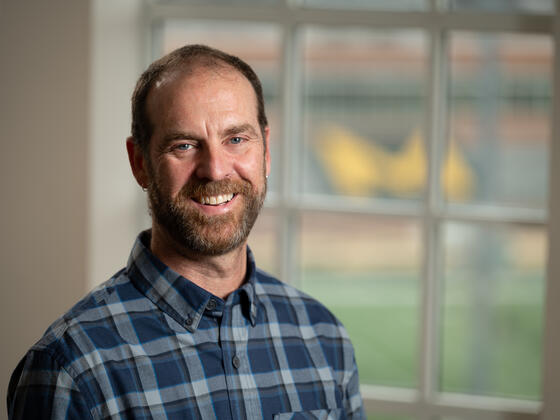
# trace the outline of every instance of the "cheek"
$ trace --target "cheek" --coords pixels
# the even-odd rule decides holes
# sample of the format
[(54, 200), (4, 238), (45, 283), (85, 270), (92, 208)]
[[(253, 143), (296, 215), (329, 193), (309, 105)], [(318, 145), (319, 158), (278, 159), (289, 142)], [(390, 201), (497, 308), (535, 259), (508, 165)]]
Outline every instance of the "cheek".
[(239, 159), (236, 163), (237, 171), (241, 177), (250, 180), (254, 183), (258, 181), (259, 183), (264, 177), (266, 168), (263, 153), (258, 154), (254, 154), (249, 158), (243, 159)]
[(174, 165), (167, 162), (162, 162), (158, 168), (156, 180), (160, 189), (163, 192), (173, 197), (175, 197), (187, 182), (189, 178), (189, 172), (185, 170), (184, 165)]

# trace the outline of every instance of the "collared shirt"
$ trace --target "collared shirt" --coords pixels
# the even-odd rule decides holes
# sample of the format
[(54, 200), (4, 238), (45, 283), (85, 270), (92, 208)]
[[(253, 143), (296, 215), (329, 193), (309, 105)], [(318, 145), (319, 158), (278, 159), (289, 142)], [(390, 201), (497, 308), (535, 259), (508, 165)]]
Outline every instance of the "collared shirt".
[(246, 282), (223, 301), (172, 270), (149, 251), (150, 231), (145, 231), (135, 242), (127, 267), (93, 291), (51, 326), (40, 341), (32, 347), (13, 374), (8, 395), (8, 412), (12, 419), (101, 419), (112, 418), (135, 419), (281, 419), (286, 418), (357, 419), (364, 418), (353, 348), (343, 326), (325, 307), (310, 297), (256, 269), (249, 249)]

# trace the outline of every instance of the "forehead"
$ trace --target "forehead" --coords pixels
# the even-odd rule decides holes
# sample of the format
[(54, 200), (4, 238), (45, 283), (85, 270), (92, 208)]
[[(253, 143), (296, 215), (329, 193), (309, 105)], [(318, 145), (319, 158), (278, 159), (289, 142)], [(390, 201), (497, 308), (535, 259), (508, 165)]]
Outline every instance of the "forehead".
[(225, 112), (229, 106), (240, 112), (239, 105), (257, 118), (257, 97), (252, 85), (246, 77), (234, 68), (224, 65), (216, 65), (212, 66), (199, 66), (185, 70), (179, 70), (164, 75), (157, 80), (147, 96), (147, 112), (151, 122), (156, 122), (158, 114), (171, 112), (198, 105), (211, 105), (218, 108), (223, 107)]

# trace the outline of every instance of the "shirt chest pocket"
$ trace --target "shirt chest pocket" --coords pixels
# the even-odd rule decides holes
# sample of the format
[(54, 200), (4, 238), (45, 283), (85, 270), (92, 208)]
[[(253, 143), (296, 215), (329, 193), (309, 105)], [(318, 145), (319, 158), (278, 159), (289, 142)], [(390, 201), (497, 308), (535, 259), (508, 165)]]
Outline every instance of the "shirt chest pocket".
[(274, 415), (274, 420), (307, 420), (311, 419), (316, 420), (341, 420), (345, 419), (342, 409), (320, 409), (318, 410), (305, 411), (297, 412), (293, 412), (281, 413)]

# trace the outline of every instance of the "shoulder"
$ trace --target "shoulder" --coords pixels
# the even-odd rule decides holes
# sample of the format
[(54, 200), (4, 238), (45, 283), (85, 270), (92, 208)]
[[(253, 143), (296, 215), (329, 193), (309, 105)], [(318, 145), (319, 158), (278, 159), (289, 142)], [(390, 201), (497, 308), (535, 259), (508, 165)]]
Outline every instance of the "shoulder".
[[(142, 300), (142, 296), (130, 282), (125, 272), (121, 271), (89, 293), (62, 316), (51, 324), (45, 333), (29, 350), (15, 369), (11, 377), (8, 392), (8, 407), (14, 418), (44, 418), (32, 413), (44, 411), (46, 413), (62, 410), (61, 418), (66, 417), (66, 410), (72, 410), (76, 413), (80, 412), (79, 418), (89, 418), (89, 407), (95, 406), (89, 392), (82, 392), (87, 389), (87, 375), (83, 373), (92, 371), (102, 360), (101, 352), (120, 336), (116, 334), (119, 316)], [(52, 399), (56, 395), (57, 400)]]
[(116, 273), (113, 277), (90, 292), (59, 318), (52, 323), (37, 343), (30, 349), (30, 353), (40, 353), (47, 354), (61, 366), (71, 371), (78, 364), (90, 355), (98, 348), (105, 348), (110, 345), (109, 341), (114, 340), (118, 319), (135, 306), (145, 306), (148, 300), (132, 285), (124, 269)]

